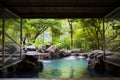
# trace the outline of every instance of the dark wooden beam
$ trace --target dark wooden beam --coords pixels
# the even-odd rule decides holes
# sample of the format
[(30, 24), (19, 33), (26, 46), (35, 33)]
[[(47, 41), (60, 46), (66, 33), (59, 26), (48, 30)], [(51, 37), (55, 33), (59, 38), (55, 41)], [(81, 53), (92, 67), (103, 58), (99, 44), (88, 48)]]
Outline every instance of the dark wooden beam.
[(15, 12), (23, 14), (24, 13), (105, 13), (114, 9), (113, 7), (35, 7), (37, 8), (31, 7), (10, 7), (8, 8)]
[(84, 6), (91, 7), (93, 6), (98, 7), (103, 7), (101, 6), (105, 7), (110, 6), (108, 7), (113, 7), (114, 5), (114, 7), (119, 5), (120, 3), (120, 1), (118, 0), (3, 0), (3, 2), (6, 6), (11, 7), (16, 7), (14, 6), (19, 7), (36, 7), (34, 6), (38, 7), (42, 6), (40, 7), (44, 7), (57, 6), (55, 7), (60, 6), (65, 7), (69, 6), (70, 8), (70, 6), (73, 7), (77, 6), (78, 7), (86, 7)]
[[(94, 18), (92, 17), (97, 18), (105, 17), (103, 16), (106, 14), (85, 14), (87, 13), (81, 14), (71, 14), (68, 13), (64, 14), (66, 13), (58, 14), (54, 13), (56, 14), (52, 13), (45, 14), (47, 13), (40, 14), (42, 13), (38, 14), (30, 13), (28, 14), (21, 14), (21, 17), (24, 18)], [(99, 16), (98, 17), (98, 15), (99, 15)]]
[[(103, 17), (112, 11), (120, 5), (120, 0), (2, 0), (2, 5), (18, 15), (24, 17), (26, 16), (26, 18), (31, 16), (32, 17), (38, 16), (40, 17), (44, 17), (48, 16), (49, 17), (64, 17), (62, 16), (75, 17)], [(50, 15), (53, 14), (55, 15)]]

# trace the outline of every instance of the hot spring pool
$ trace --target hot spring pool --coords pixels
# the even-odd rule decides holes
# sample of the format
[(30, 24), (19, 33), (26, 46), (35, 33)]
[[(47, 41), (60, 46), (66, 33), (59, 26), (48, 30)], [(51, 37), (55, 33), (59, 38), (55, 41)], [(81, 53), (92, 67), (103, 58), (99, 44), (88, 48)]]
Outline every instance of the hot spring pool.
[(73, 56), (69, 56), (69, 57), (58, 59), (47, 60), (43, 60), (44, 65), (44, 69), (43, 72), (39, 72), (23, 73), (12, 73), (11, 75), (11, 73), (6, 77), (13, 78), (87, 78), (91, 77), (89, 78), (102, 77), (110, 77), (110, 75), (103, 73), (99, 74), (101, 73), (97, 73), (92, 70), (88, 70), (87, 67), (87, 62), (86, 58), (79, 56), (80, 57)]
[(45, 68), (43, 72), (44, 73), (39, 73), (39, 77), (43, 77), (44, 75), (44, 77), (57, 78), (72, 78), (87, 77), (87, 76), (90, 77), (88, 75), (84, 75), (86, 74), (87, 62), (85, 58), (83, 57), (79, 57), (71, 56), (69, 57), (64, 58), (60, 59), (48, 60), (42, 61), (44, 62), (44, 66)]

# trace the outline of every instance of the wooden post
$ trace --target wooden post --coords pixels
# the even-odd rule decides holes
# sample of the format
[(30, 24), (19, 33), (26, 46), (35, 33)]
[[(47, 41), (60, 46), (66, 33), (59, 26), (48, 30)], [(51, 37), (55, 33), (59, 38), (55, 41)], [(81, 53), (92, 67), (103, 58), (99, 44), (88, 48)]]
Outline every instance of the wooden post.
[(21, 44), (20, 49), (20, 59), (22, 59), (22, 18), (20, 18), (20, 46)]
[(5, 61), (4, 54), (5, 53), (4, 50), (5, 45), (4, 47), (5, 39), (5, 18), (3, 16), (2, 21), (2, 64), (3, 68), (5, 63), (3, 62)]
[(43, 31), (43, 45), (44, 43), (44, 35), (45, 31)]
[(105, 27), (104, 22), (105, 18), (103, 18), (103, 48), (102, 46), (103, 52), (103, 60), (105, 60), (105, 46), (106, 48), (105, 41)]

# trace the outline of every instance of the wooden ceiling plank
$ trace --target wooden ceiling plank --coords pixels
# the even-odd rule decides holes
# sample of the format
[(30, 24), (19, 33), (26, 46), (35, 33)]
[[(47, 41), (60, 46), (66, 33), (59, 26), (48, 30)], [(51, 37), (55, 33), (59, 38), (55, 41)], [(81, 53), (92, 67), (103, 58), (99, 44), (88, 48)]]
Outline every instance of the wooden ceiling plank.
[(35, 7), (37, 8), (31, 7), (18, 7), (20, 8), (16, 7), (11, 7), (10, 9), (16, 12), (21, 13), (31, 13), (29, 12), (38, 13), (95, 13), (93, 12), (98, 13), (103, 13), (107, 11), (110, 11), (112, 7)]
[[(46, 15), (47, 16), (56, 16), (54, 17), (59, 16), (66, 16), (68, 15), (69, 17), (74, 16), (73, 14), (75, 14), (76, 18), (78, 16), (83, 16), (83, 17), (87, 16), (90, 17), (88, 16), (96, 17), (98, 16), (99, 17), (101, 16), (102, 18), (104, 14), (104, 16), (113, 10), (120, 5), (120, 0), (2, 0), (2, 4), (5, 8), (6, 7), (15, 13), (16, 13), (21, 16), (23, 17), (27, 16), (25, 17), (30, 17), (31, 14), (31, 17), (37, 16), (41, 16), (41, 17)], [(51, 14), (55, 14), (56, 15), (51, 15)]]
[(118, 6), (120, 2), (119, 0), (3, 0), (4, 5), (5, 5), (9, 7), (15, 7), (13, 6), (19, 7), (23, 7), (21, 6), (26, 7), (32, 7), (30, 6), (35, 7), (36, 7), (40, 6), (38, 7), (42, 6), (40, 7), (49, 6), (47, 7), (54, 6), (75, 6), (73, 7), (77, 6), (81, 7), (79, 6), (90, 6), (88, 7), (95, 6), (105, 6), (103, 7), (110, 6)]

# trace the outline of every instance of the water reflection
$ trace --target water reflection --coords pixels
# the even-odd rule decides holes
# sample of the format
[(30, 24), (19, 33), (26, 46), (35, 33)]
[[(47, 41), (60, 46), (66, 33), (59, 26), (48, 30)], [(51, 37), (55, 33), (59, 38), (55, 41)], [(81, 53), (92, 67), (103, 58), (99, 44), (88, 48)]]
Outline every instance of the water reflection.
[(44, 78), (48, 77), (49, 78), (73, 78), (86, 77), (87, 75), (84, 76), (84, 73), (86, 73), (86, 69), (87, 63), (86, 59), (84, 57), (71, 56), (61, 59), (55, 59), (50, 61), (52, 62), (48, 63), (44, 63), (44, 65), (45, 67), (43, 72), (41, 73), (39, 73), (39, 77)]
[(38, 74), (40, 78), (60, 78), (61, 74), (61, 71), (57, 69), (46, 69), (46, 71), (45, 69), (43, 73), (40, 73)]

